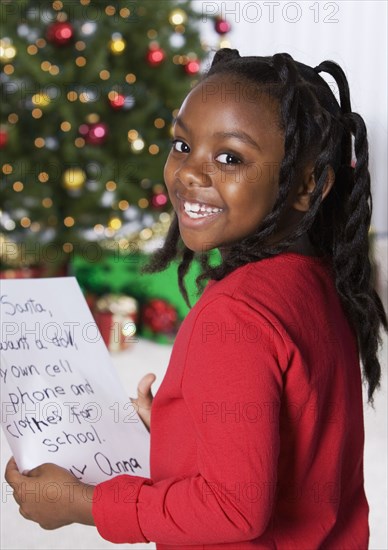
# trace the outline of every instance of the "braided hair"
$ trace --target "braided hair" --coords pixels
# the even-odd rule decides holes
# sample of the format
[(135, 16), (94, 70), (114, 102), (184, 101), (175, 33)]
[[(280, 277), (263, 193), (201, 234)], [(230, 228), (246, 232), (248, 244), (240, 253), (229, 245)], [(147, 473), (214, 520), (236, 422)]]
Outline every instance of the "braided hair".
[[(208, 252), (201, 252), (200, 258), (201, 272), (196, 281), (199, 294), (203, 289), (206, 279), (220, 280), (240, 266), (279, 254), (285, 251), (306, 233), (320, 256), (328, 258), (332, 264), (336, 288), (349, 320), (357, 336), (364, 377), (368, 385), (368, 400), (373, 406), (373, 393), (380, 384), (381, 370), (377, 354), (381, 338), (380, 333), (381, 325), (388, 331), (387, 318), (381, 300), (373, 287), (368, 238), (372, 209), (372, 201), (368, 160), (368, 146), (366, 126), (361, 116), (352, 112), (348, 83), (342, 68), (333, 61), (324, 61), (314, 68), (296, 61), (288, 53), (278, 53), (271, 57), (241, 57), (236, 49), (223, 48), (217, 51), (208, 72), (203, 76), (202, 82), (213, 75), (229, 75), (256, 86), (278, 102), (280, 113), (280, 126), (284, 134), (284, 157), (280, 166), (278, 194), (272, 210), (262, 221), (254, 233), (228, 247), (228, 253), (217, 266), (210, 266)], [(310, 208), (286, 237), (269, 245), (268, 238), (276, 233), (280, 219), (287, 206), (286, 201), (298, 176), (298, 170), (308, 161), (314, 161), (315, 188), (310, 196)], [(148, 273), (164, 270), (173, 259), (179, 258), (178, 285), (187, 305), (191, 307), (183, 280), (196, 254), (185, 246), (180, 236), (177, 217), (174, 213), (164, 246), (156, 251), (142, 271)], [(330, 168), (335, 172), (335, 183), (323, 202), (322, 193)], [(340, 103), (327, 83), (320, 75), (321, 71), (330, 74), (338, 85)], [(355, 166), (352, 160), (353, 152), (356, 159)]]

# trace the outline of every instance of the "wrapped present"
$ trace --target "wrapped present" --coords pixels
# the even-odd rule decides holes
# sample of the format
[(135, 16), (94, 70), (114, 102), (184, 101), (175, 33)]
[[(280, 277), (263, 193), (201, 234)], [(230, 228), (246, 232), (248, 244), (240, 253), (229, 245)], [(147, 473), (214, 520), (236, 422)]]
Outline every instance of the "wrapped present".
[[(71, 274), (75, 276), (86, 295), (88, 303), (93, 302), (93, 297), (99, 297), (109, 294), (132, 296), (139, 302), (139, 319), (138, 333), (141, 337), (148, 338), (159, 343), (171, 344), (180, 325), (190, 309), (185, 302), (178, 285), (178, 269), (179, 261), (174, 259), (164, 271), (153, 273), (142, 273), (141, 268), (149, 262), (149, 255), (135, 252), (129, 255), (108, 253), (102, 256), (98, 262), (90, 262), (81, 255), (74, 255), (71, 260)], [(201, 272), (201, 267), (198, 259), (194, 259), (188, 272), (185, 276), (185, 282), (191, 305), (195, 304), (199, 297), (197, 293), (196, 278)], [(210, 253), (210, 265), (218, 265), (220, 258), (220, 252), (216, 249)], [(157, 325), (163, 318), (167, 324), (163, 330)], [(151, 300), (160, 300), (159, 306)], [(166, 328), (170, 322), (170, 328)]]
[(155, 341), (161, 343), (173, 343), (175, 336), (180, 324), (177, 311), (173, 306), (166, 301), (161, 299), (151, 299), (143, 306), (141, 314), (141, 331), (142, 335)]
[(138, 312), (138, 305), (136, 300), (129, 296), (113, 294), (108, 294), (99, 298), (95, 303), (93, 310), (94, 317), (103, 339), (110, 352), (117, 352), (128, 348), (136, 341), (135, 336), (137, 330)]

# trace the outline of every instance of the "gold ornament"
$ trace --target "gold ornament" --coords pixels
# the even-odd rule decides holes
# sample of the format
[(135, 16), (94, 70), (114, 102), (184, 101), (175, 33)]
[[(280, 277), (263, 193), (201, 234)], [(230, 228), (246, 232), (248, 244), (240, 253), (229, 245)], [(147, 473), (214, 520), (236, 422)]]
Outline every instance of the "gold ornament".
[(111, 41), (109, 43), (109, 48), (112, 54), (117, 55), (121, 55), (124, 51), (126, 47), (126, 41), (120, 36), (113, 36)]
[(16, 266), (21, 264), (22, 255), (22, 251), (21, 246), (4, 234), (0, 233), (0, 258), (2, 262), (7, 265), (11, 265)]
[(15, 57), (17, 52), (15, 47), (12, 44), (11, 40), (8, 38), (2, 38), (4, 39), (0, 39), (0, 61), (4, 62), (8, 62), (11, 60)]
[[(128, 250), (134, 250), (140, 252), (149, 253), (161, 246), (161, 243), (165, 240), (172, 220), (171, 215), (166, 212), (159, 213), (158, 220), (148, 228), (144, 228), (134, 232), (126, 234), (124, 238), (120, 239), (119, 244), (119, 250), (124, 254), (128, 254)], [(117, 253), (117, 239), (108, 238), (110, 237), (105, 234), (106, 238), (99, 241), (99, 243), (103, 249)], [(96, 231), (96, 226), (95, 225), (95, 231), (100, 234), (104, 234), (103, 225)], [(147, 208), (149, 203), (146, 199), (139, 199), (146, 202), (145, 206), (137, 205), (140, 207)], [(113, 230), (110, 236), (111, 237), (115, 236)]]
[(81, 168), (73, 167), (75, 168), (70, 168), (65, 171), (62, 176), (62, 181), (65, 188), (69, 190), (78, 190), (82, 188), (86, 180), (86, 174)]
[(33, 95), (32, 100), (33, 104), (38, 107), (44, 107), (50, 104), (51, 100), (49, 96), (47, 94), (39, 92), (39, 93)]
[(121, 220), (119, 218), (115, 217), (111, 219), (110, 218), (109, 225), (108, 223), (110, 229), (114, 231), (116, 231), (120, 229), (122, 224)]
[(181, 9), (177, 8), (172, 11), (169, 17), (169, 21), (171, 25), (180, 25), (184, 24), (187, 20), (187, 15), (185, 11)]
[(130, 146), (132, 151), (135, 153), (139, 153), (143, 150), (145, 145), (144, 141), (140, 138), (138, 138), (133, 141), (132, 142)]

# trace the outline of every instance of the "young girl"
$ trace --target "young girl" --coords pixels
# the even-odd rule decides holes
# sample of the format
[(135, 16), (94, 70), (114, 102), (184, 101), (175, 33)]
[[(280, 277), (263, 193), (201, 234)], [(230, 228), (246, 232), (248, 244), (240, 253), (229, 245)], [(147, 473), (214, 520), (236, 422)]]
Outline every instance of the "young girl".
[[(165, 180), (175, 213), (164, 247), (157, 252), (148, 271), (162, 270), (176, 257), (180, 258), (179, 285), (187, 301), (183, 279), (196, 253), (204, 270), (197, 283), (210, 279), (198, 303), (192, 308), (179, 330), (166, 375), (153, 401), (150, 386), (155, 377), (151, 373), (140, 382), (138, 399), (139, 413), (151, 430), (151, 478), (121, 475), (94, 487), (79, 483), (67, 470), (48, 463), (22, 475), (11, 458), (6, 473), (22, 515), (49, 530), (74, 522), (95, 525), (102, 537), (116, 543), (156, 541), (158, 550), (178, 549), (366, 549), (368, 545), (368, 505), (363, 488), (363, 414), (360, 357), (371, 403), (381, 376), (377, 354), (381, 325), (387, 330), (387, 319), (380, 300), (372, 287), (368, 247), (371, 201), (366, 130), (362, 118), (351, 110), (347, 80), (340, 66), (328, 60), (313, 68), (293, 60), (287, 53), (267, 57), (241, 57), (236, 50), (224, 49), (217, 52), (209, 71), (186, 98), (175, 121), (173, 146), (165, 166)], [(340, 103), (320, 73), (327, 72), (338, 84)], [(222, 258), (220, 265), (210, 265), (208, 250), (219, 248)], [(352, 166), (352, 135), (355, 161)], [(49, 498), (53, 486), (56, 498)], [(36, 486), (42, 493), (36, 499)]]

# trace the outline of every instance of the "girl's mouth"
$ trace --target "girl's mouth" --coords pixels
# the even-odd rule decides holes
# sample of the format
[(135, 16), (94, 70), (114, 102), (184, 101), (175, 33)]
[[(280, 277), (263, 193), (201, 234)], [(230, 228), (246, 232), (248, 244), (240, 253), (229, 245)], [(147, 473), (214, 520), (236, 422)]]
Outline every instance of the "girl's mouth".
[(186, 213), (190, 218), (195, 219), (203, 217), (211, 216), (212, 214), (221, 212), (222, 209), (215, 207), (208, 206), (204, 204), (198, 203), (191, 203), (187, 201), (184, 201), (183, 206)]
[(179, 200), (179, 210), (181, 223), (186, 226), (191, 227), (196, 227), (204, 225), (212, 221), (222, 213), (223, 209), (200, 203), (192, 203), (183, 200)]

